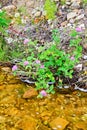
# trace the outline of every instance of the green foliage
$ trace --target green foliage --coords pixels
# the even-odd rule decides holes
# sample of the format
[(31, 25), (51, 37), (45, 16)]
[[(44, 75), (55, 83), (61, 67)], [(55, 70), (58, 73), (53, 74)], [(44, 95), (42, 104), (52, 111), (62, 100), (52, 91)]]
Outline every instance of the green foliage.
[(46, 0), (45, 3), (44, 8), (46, 12), (47, 18), (50, 19), (54, 19), (55, 18), (55, 14), (57, 10), (56, 4), (51, 0)]
[(18, 12), (22, 14), (27, 14), (26, 9), (26, 7), (24, 6), (20, 6), (22, 7), (18, 8)]
[(7, 33), (5, 31), (7, 30), (5, 30), (8, 26), (10, 22), (10, 21), (7, 16), (7, 15), (4, 11), (0, 11), (0, 31), (3, 35)]
[(5, 41), (3, 37), (0, 36), (0, 61), (6, 61), (7, 59), (7, 52), (8, 48)]
[[(59, 80), (57, 81), (60, 87), (60, 84), (62, 84), (62, 77), (67, 77), (72, 78), (73, 70), (74, 67), (77, 62), (78, 64), (79, 59), (81, 56), (82, 52), (82, 48), (79, 44), (81, 41), (81, 39), (78, 33), (74, 30), (70, 33), (71, 38), (69, 47), (70, 49), (69, 53), (68, 51), (66, 52), (60, 48), (59, 44), (60, 42), (60, 38), (58, 30), (53, 30), (52, 36), (53, 40), (53, 41), (50, 45), (50, 43), (43, 45), (45, 46), (36, 47), (36, 43), (30, 41), (26, 46), (27, 49), (26, 54), (22, 61), (18, 64), (19, 68), (18, 69), (17, 74), (24, 74), (30, 77), (31, 77), (36, 80), (35, 85), (37, 90), (42, 90), (42, 89), (46, 90), (47, 93), (54, 93), (54, 86), (53, 84), (49, 85), (50, 82), (54, 83), (56, 82), (56, 78), (57, 76)], [(28, 63), (26, 66), (24, 63), (26, 60)]]
[(6, 60), (7, 58), (7, 54), (6, 56), (7, 50), (7, 48), (6, 43), (4, 37), (8, 35), (7, 34), (6, 30), (10, 22), (10, 21), (7, 16), (7, 15), (4, 11), (0, 11), (0, 60)]
[(87, 4), (87, 0), (83, 0), (83, 3), (86, 4)]
[(67, 0), (61, 0), (61, 4), (64, 5), (66, 1)]
[(5, 51), (3, 51), (0, 47), (0, 61), (2, 61), (5, 56)]

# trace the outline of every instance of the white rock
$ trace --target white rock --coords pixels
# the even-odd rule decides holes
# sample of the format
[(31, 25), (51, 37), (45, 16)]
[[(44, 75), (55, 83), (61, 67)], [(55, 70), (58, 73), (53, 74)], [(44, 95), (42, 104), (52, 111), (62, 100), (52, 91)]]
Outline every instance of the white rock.
[(68, 86), (64, 86), (65, 89), (66, 87), (66, 89), (70, 87)]
[(83, 58), (85, 60), (87, 60), (87, 55), (84, 55)]
[(78, 71), (82, 71), (82, 64), (77, 64), (79, 65), (75, 66), (75, 69)]
[(84, 14), (82, 14), (78, 16), (77, 15), (76, 20), (80, 20), (80, 19), (84, 18)]

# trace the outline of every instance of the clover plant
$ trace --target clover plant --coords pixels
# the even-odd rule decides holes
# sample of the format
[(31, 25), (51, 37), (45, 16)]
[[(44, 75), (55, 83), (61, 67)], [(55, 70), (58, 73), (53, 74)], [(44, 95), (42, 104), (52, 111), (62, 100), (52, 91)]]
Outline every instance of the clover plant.
[[(21, 62), (17, 64), (18, 68), (17, 67), (16, 73), (21, 75), (25, 75), (29, 77), (32, 77), (35, 81), (35, 85), (37, 90), (46, 90), (47, 93), (54, 93), (54, 83), (58, 82), (57, 83), (60, 88), (60, 82), (62, 85), (62, 79), (67, 77), (72, 78), (73, 76), (73, 70), (77, 62), (78, 64), (80, 58), (82, 54), (82, 48), (80, 45), (81, 39), (79, 34), (80, 32), (75, 31), (77, 30), (73, 30), (70, 34), (70, 38), (69, 49), (66, 51), (62, 50), (62, 49), (60, 46), (61, 41), (60, 39), (60, 35), (57, 29), (52, 31), (52, 36), (53, 40), (51, 43), (47, 43), (43, 46), (39, 46), (30, 40), (30, 41), (28, 40), (24, 40), (24, 43), (26, 41), (26, 45), (24, 44), (24, 48), (26, 46), (27, 52), (26, 50), (25, 57), (26, 58), (23, 58), (22, 62)], [(14, 70), (13, 72), (15, 72)]]

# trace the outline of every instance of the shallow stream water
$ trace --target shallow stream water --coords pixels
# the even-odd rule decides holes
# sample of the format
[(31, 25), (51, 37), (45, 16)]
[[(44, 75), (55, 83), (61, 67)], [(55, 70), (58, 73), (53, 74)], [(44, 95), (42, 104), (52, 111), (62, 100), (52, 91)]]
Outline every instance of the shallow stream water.
[(44, 98), (38, 98), (35, 96), (31, 98), (24, 99), (23, 96), (24, 92), (28, 90), (30, 86), (20, 81), (17, 77), (13, 76), (9, 67), (0, 67), (0, 130), (87, 130), (87, 93), (86, 93), (79, 91), (75, 91), (64, 94), (57, 91), (56, 94), (52, 95), (51, 94)]

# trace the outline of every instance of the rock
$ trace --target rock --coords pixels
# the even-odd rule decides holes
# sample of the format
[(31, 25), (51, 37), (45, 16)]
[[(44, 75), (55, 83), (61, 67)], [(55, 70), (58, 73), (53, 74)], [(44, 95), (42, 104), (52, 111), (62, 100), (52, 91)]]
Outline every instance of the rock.
[(11, 68), (9, 67), (2, 67), (1, 70), (7, 73), (10, 72), (11, 72)]
[(34, 6), (34, 1), (30, 0), (28, 2), (27, 0), (26, 7), (29, 8), (33, 8)]
[(10, 6), (5, 6), (1, 9), (4, 10), (9, 14), (9, 15), (14, 13), (16, 9), (16, 6), (12, 5), (8, 5)]
[(14, 84), (22, 82), (20, 80), (20, 79), (12, 74), (10, 74), (6, 76), (6, 81), (10, 84)]
[(39, 17), (41, 15), (41, 11), (36, 11), (34, 15), (35, 17)]
[(64, 130), (69, 123), (67, 120), (59, 117), (58, 117), (49, 123), (50, 127), (54, 130)]
[(80, 24), (78, 22), (79, 26), (77, 27), (84, 29), (85, 29), (85, 27), (84, 23)]
[(87, 126), (87, 124), (85, 122), (79, 121), (79, 122), (75, 124), (77, 125), (75, 125), (77, 129), (81, 130), (79, 129), (83, 130), (86, 130)]
[(23, 98), (26, 98), (24, 99), (34, 97), (38, 95), (37, 91), (33, 88), (28, 89), (23, 95)]
[(67, 6), (71, 5), (71, 2), (67, 2), (66, 0), (66, 5), (69, 5)]
[(77, 15), (76, 20), (84, 19), (82, 18), (84, 18), (84, 14), (82, 14), (78, 16)]
[(27, 116), (22, 116), (24, 117), (19, 120), (18, 121), (15, 125), (15, 127), (23, 130), (35, 130), (36, 129), (37, 121), (33, 118), (29, 116), (31, 115)]
[(87, 55), (84, 55), (83, 58), (85, 60), (87, 60)]
[(75, 69), (78, 71), (82, 71), (82, 64), (77, 64), (79, 65), (75, 66)]
[(66, 27), (66, 26), (68, 22), (66, 21), (62, 22), (61, 25), (62, 27)]
[(83, 47), (86, 51), (87, 49), (87, 43), (85, 43), (84, 45), (83, 43)]
[(68, 89), (69, 88), (71, 87), (69, 86), (64, 86), (64, 88)]
[(67, 20), (69, 20), (76, 17), (77, 16), (77, 12), (71, 12), (67, 14)]
[(69, 22), (70, 24), (74, 24), (75, 20), (74, 19), (70, 19)]
[(74, 1), (71, 6), (72, 9), (75, 9), (80, 8), (80, 3), (75, 1)]
[(45, 125), (41, 124), (38, 126), (38, 130), (50, 130), (50, 128), (49, 128)]
[(73, 25), (70, 23), (69, 24), (68, 22), (67, 27), (72, 28)]
[[(33, 16), (34, 18), (34, 16), (32, 13), (34, 8), (37, 12), (37, 9), (36, 9), (38, 6), (38, 4), (40, 9), (40, 6), (42, 10), (43, 6), (43, 0), (39, 1), (35, 0), (20, 0), (22, 1), (18, 0), (13, 0), (12, 3), (17, 6), (18, 9), (23, 7), (24, 8), (25, 8), (27, 14), (32, 17)], [(38, 15), (39, 15), (39, 14), (38, 13)]]
[(0, 115), (0, 124), (4, 123), (6, 120), (6, 118), (5, 117)]

